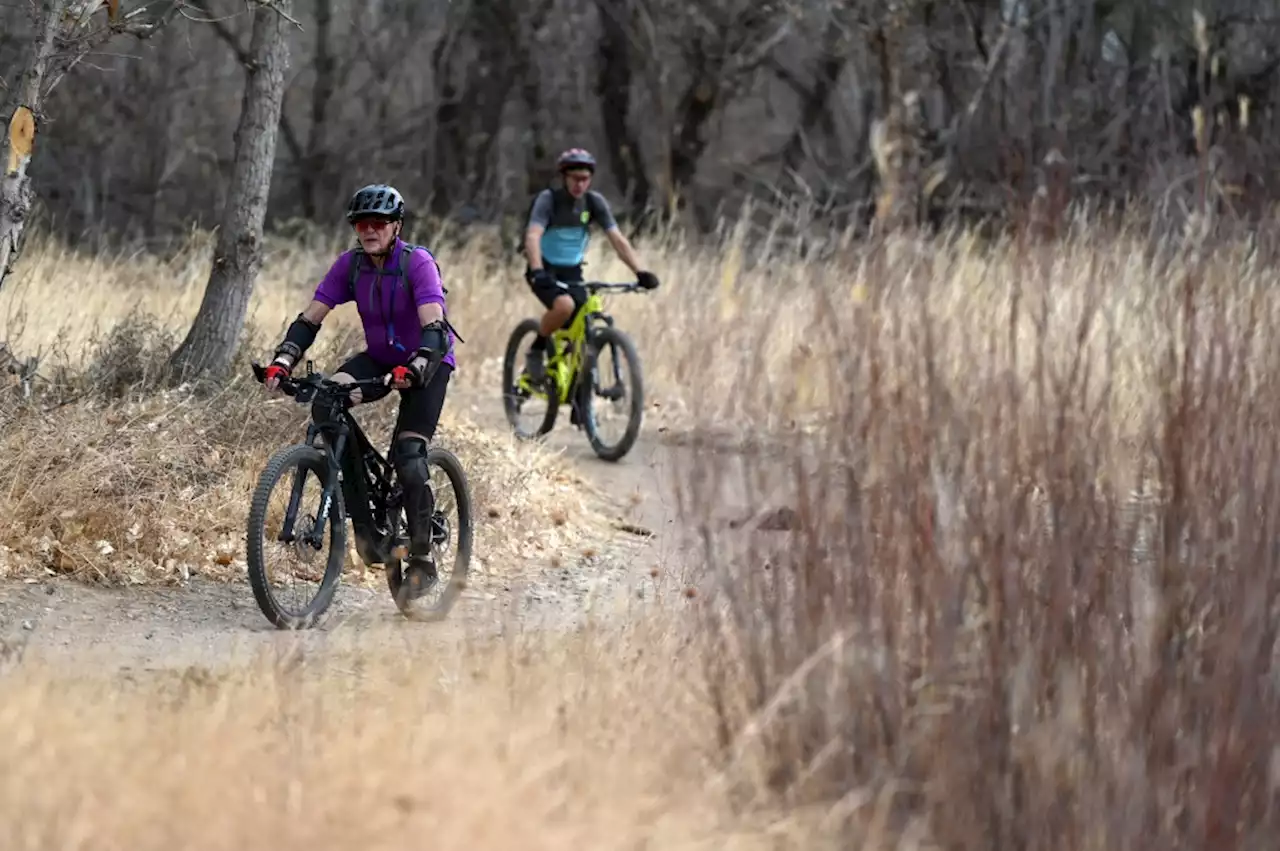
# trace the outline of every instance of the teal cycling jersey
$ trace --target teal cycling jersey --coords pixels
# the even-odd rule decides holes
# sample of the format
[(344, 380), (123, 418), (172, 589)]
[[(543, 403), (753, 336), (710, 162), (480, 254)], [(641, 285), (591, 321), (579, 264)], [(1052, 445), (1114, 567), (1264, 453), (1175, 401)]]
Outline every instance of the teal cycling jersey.
[(541, 191), (534, 199), (529, 216), (529, 225), (537, 224), (545, 228), (539, 245), (544, 263), (555, 266), (572, 267), (582, 263), (589, 244), (589, 228), (594, 223), (607, 233), (618, 226), (606, 200), (597, 192), (589, 190), (576, 200), (566, 190), (549, 188)]

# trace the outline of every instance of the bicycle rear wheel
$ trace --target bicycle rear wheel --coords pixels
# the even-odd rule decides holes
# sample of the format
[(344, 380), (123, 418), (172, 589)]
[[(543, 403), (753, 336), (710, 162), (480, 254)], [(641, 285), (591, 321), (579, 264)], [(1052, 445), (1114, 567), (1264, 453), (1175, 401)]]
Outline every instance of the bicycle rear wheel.
[[(344, 567), (346, 551), (345, 524), (338, 491), (327, 517), (329, 552), (323, 560), (318, 557), (323, 547), (323, 530), (319, 548), (303, 539), (314, 531), (324, 488), (330, 477), (326, 454), (321, 450), (304, 443), (279, 449), (270, 459), (260, 475), (252, 500), (247, 522), (246, 539), (248, 575), (255, 599), (264, 616), (279, 629), (302, 629), (315, 627), (332, 602)], [(271, 498), (276, 485), (287, 476), (289, 484), (281, 504), (273, 504)], [(304, 589), (305, 602), (298, 606), (288, 605), (286, 591)], [(283, 568), (268, 575), (268, 562)], [(306, 485), (313, 483), (309, 495)], [(288, 565), (295, 560), (302, 565)]]
[[(438, 573), (436, 583), (422, 598), (411, 599), (404, 578), (405, 559), (394, 559), (385, 565), (388, 588), (402, 615), (415, 620), (439, 620), (445, 618), (467, 583), (473, 540), (472, 504), (466, 474), (460, 461), (453, 453), (443, 447), (435, 446), (428, 450), (429, 479), (435, 505), (432, 522), (433, 543), (431, 556)], [(403, 508), (397, 510), (395, 524), (397, 530), (404, 528)]]
[[(625, 333), (612, 326), (602, 326), (595, 329), (589, 337), (578, 397), (585, 432), (596, 455), (605, 461), (618, 461), (630, 451), (638, 437), (643, 415), (644, 390), (641, 364), (633, 342)], [(626, 419), (622, 434), (615, 443), (609, 443), (606, 437), (612, 414), (618, 414)], [(621, 382), (625, 378), (631, 389), (629, 394)], [(600, 406), (599, 401), (611, 403), (608, 407)]]
[[(526, 336), (531, 338), (539, 332), (539, 322), (535, 319), (527, 318), (517, 325), (509, 337), (503, 364), (503, 404), (506, 417), (517, 437), (522, 440), (530, 440), (546, 435), (554, 426), (558, 412), (559, 400), (554, 381), (549, 374), (540, 386), (534, 386), (524, 373), (522, 342)], [(534, 426), (522, 425), (520, 418), (525, 412), (525, 406), (532, 404), (535, 409), (538, 402), (547, 405), (540, 418), (535, 411), (530, 419)]]

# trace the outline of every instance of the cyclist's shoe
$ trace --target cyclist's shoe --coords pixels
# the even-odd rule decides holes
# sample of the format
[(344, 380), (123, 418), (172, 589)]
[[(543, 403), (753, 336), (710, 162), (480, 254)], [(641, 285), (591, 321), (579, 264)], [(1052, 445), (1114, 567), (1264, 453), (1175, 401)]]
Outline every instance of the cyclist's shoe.
[(438, 573), (433, 560), (429, 557), (411, 556), (404, 571), (404, 584), (408, 598), (411, 600), (420, 598), (433, 588), (438, 581)]
[(530, 381), (536, 384), (543, 382), (547, 376), (545, 365), (545, 350), (531, 349), (528, 353), (526, 359), (525, 369)]

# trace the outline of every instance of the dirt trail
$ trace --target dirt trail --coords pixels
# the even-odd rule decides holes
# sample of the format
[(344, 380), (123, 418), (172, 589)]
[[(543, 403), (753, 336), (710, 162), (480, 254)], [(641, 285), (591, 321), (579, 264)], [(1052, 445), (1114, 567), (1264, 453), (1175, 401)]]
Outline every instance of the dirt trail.
[[(631, 453), (616, 465), (597, 460), (581, 432), (562, 421), (548, 438), (547, 447), (564, 452), (586, 479), (614, 505), (617, 518), (655, 533), (650, 539), (620, 531), (616, 545), (589, 564), (562, 568), (535, 568), (521, 584), (477, 586), (467, 591), (444, 623), (409, 623), (397, 613), (377, 572), (371, 588), (344, 580), (327, 621), (320, 629), (290, 634), (274, 630), (259, 613), (247, 583), (224, 584), (194, 576), (184, 587), (104, 589), (57, 577), (33, 582), (7, 581), (0, 584), (0, 651), (84, 670), (219, 667), (283, 648), (327, 646), (333, 642), (404, 642), (406, 647), (429, 652), (463, 640), (498, 634), (507, 629), (570, 628), (589, 611), (602, 612), (640, 596), (654, 566), (683, 582), (682, 553), (689, 553), (688, 525), (680, 523), (673, 488), (675, 472), (693, 456), (691, 449), (674, 445), (649, 424)], [(505, 430), (505, 421), (492, 399), (461, 389), (449, 399), (488, 429)], [(741, 499), (727, 482), (717, 496), (726, 518)]]

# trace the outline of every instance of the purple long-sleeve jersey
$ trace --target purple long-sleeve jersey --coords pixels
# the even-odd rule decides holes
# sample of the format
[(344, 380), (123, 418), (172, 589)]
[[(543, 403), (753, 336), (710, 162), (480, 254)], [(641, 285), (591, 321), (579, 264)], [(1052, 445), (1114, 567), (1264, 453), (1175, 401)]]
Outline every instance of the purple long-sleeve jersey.
[[(447, 313), (445, 295), (438, 268), (433, 257), (425, 248), (418, 247), (409, 255), (407, 277), (412, 293), (406, 292), (397, 275), (405, 244), (398, 236), (389, 253), (386, 265), (380, 276), (368, 258), (362, 257), (362, 268), (354, 288), (356, 305), (361, 319), (369, 355), (388, 368), (409, 363), (418, 347), (421, 331), (417, 308), (423, 304), (436, 303)], [(314, 292), (314, 299), (332, 308), (353, 300), (348, 284), (355, 248), (340, 254)], [(442, 361), (455, 368), (454, 335), (449, 331), (450, 351)]]

